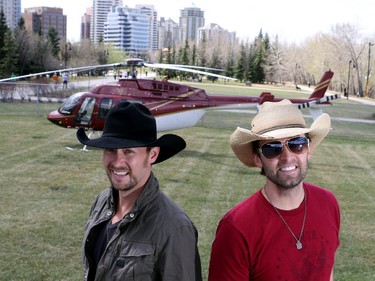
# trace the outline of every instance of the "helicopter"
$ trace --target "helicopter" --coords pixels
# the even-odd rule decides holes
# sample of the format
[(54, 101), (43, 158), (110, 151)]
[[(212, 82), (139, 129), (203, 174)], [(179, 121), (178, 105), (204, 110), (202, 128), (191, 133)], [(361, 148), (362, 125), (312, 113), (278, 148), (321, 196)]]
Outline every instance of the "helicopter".
[[(283, 98), (277, 98), (269, 92), (264, 92), (259, 96), (230, 96), (206, 94), (205, 90), (191, 86), (168, 81), (147, 79), (126, 78), (120, 79), (115, 84), (102, 84), (94, 86), (89, 92), (80, 92), (72, 95), (56, 110), (48, 114), (47, 118), (54, 124), (67, 128), (83, 128), (87, 130), (102, 131), (104, 127), (105, 119), (110, 109), (116, 104), (123, 101), (135, 102), (143, 104), (150, 109), (151, 113), (155, 116), (157, 123), (157, 130), (160, 132), (191, 127), (195, 126), (208, 110), (219, 110), (256, 108), (266, 101), (279, 101)], [(310, 108), (313, 117), (321, 114), (320, 106), (330, 104), (330, 100), (337, 99), (339, 95), (324, 96), (333, 75), (332, 71), (326, 71), (311, 95), (307, 98), (289, 99), (301, 108)]]
[[(277, 98), (269, 92), (264, 92), (257, 96), (240, 96), (208, 95), (203, 89), (170, 81), (166, 79), (161, 80), (146, 78), (137, 78), (136, 68), (141, 67), (159, 68), (182, 71), (187, 71), (199, 75), (207, 75), (228, 80), (237, 80), (237, 79), (201, 70), (208, 70), (218, 72), (223, 70), (204, 67), (167, 64), (152, 64), (138, 58), (133, 58), (121, 63), (65, 69), (64, 72), (85, 71), (98, 68), (119, 67), (129, 67), (131, 71), (127, 78), (122, 78), (113, 83), (96, 85), (88, 91), (75, 93), (66, 99), (60, 107), (47, 115), (47, 119), (54, 124), (66, 128), (83, 128), (92, 132), (103, 130), (106, 117), (110, 109), (119, 102), (126, 101), (140, 103), (148, 107), (156, 119), (158, 132), (186, 128), (195, 126), (208, 110), (232, 110), (257, 108), (266, 101), (279, 101), (283, 98)], [(331, 100), (339, 98), (339, 95), (324, 96), (334, 73), (329, 70), (324, 73), (320, 81), (312, 93), (308, 98), (301, 98), (289, 99), (300, 108), (309, 108), (311, 115), (315, 118), (322, 113), (321, 106), (330, 104)], [(18, 79), (53, 73), (52, 71), (15, 77)], [(0, 82), (12, 80), (10, 78), (0, 80)]]

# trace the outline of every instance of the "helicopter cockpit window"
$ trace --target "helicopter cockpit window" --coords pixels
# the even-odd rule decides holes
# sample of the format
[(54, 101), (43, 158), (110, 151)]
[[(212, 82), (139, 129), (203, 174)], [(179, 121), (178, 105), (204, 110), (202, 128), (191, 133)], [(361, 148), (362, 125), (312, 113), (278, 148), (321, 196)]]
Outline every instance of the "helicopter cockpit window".
[(102, 98), (99, 109), (99, 118), (103, 119), (106, 118), (107, 115), (112, 106), (113, 102), (113, 99), (111, 98)]
[(85, 92), (79, 92), (69, 97), (58, 109), (59, 113), (66, 115), (71, 115), (79, 102), (81, 97), (84, 93)]
[(76, 118), (76, 121), (83, 125), (88, 125), (91, 120), (95, 103), (95, 98), (91, 97), (86, 97), (82, 104), (81, 108), (80, 108)]

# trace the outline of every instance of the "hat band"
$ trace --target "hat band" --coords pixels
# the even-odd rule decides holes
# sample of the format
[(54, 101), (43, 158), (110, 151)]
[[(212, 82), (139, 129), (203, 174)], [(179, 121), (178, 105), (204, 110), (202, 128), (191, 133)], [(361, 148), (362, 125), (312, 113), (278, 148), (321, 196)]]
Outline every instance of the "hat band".
[(306, 128), (306, 127), (300, 124), (290, 124), (288, 125), (284, 125), (271, 127), (266, 129), (256, 133), (258, 134), (262, 134), (267, 133), (271, 131), (282, 129), (295, 128)]

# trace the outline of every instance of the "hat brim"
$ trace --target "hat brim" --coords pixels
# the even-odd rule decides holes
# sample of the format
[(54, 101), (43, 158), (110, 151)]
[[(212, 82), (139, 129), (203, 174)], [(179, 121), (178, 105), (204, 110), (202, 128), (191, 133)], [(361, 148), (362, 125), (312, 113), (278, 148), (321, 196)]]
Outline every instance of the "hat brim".
[(230, 144), (233, 151), (237, 157), (243, 164), (247, 166), (254, 167), (255, 165), (253, 158), (253, 149), (252, 145), (254, 141), (281, 139), (305, 134), (309, 134), (310, 142), (310, 147), (313, 149), (324, 139), (329, 132), (331, 124), (329, 115), (323, 112), (313, 123), (310, 128), (285, 128), (271, 131), (264, 134), (258, 134), (247, 129), (239, 127), (233, 132), (230, 138)]
[(116, 137), (106, 136), (105, 135), (95, 139), (90, 139), (86, 134), (84, 128), (79, 128), (76, 134), (78, 140), (83, 144), (92, 147), (100, 148), (105, 149), (119, 149), (137, 147), (160, 147), (159, 155), (157, 159), (153, 164), (159, 163), (173, 156), (183, 150), (186, 146), (186, 142), (180, 137), (176, 135), (172, 134), (166, 134), (155, 140), (147, 142), (143, 140), (129, 139), (120, 138)]

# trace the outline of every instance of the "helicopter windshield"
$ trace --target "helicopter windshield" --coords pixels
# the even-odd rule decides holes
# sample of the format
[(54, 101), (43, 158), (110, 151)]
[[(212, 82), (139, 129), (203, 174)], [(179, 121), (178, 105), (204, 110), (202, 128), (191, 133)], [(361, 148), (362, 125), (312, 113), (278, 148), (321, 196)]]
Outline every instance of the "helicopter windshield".
[(74, 94), (71, 96), (59, 107), (58, 112), (65, 115), (71, 115), (74, 110), (76, 106), (79, 102), (81, 98), (82, 95), (86, 93), (84, 92), (81, 92)]

